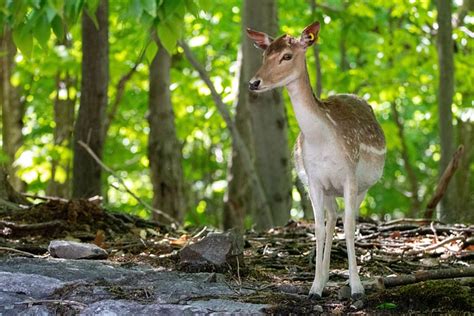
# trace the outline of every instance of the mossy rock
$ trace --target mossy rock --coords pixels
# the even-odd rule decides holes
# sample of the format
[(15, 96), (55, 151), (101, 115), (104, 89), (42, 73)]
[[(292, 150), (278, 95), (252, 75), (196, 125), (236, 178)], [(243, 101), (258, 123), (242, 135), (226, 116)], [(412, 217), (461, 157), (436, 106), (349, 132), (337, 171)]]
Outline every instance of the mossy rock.
[(367, 304), (369, 308), (397, 312), (420, 311), (435, 311), (439, 312), (444, 311), (465, 311), (474, 312), (474, 284), (463, 285), (459, 282), (455, 280), (438, 280), (434, 281), (429, 281), (387, 289), (382, 292), (369, 295)]

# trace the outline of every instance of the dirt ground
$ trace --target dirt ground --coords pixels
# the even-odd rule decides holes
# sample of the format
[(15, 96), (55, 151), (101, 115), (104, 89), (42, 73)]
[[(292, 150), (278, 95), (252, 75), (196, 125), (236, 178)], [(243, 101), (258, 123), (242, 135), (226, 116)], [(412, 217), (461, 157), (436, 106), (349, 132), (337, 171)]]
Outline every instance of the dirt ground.
[[(427, 220), (411, 219), (380, 223), (360, 219), (357, 229), (356, 251), (362, 280), (367, 284), (366, 296), (362, 302), (355, 302), (346, 296), (348, 275), (345, 245), (342, 223), (338, 221), (332, 250), (330, 278), (322, 299), (318, 301), (308, 300), (307, 295), (314, 276), (314, 239), (313, 224), (304, 222), (290, 222), (284, 227), (275, 228), (265, 232), (248, 231), (245, 235), (244, 260), (225, 272), (226, 282), (234, 294), (227, 296), (236, 301), (270, 305), (264, 312), (271, 314), (317, 314), (322, 311), (329, 314), (376, 314), (474, 312), (474, 277), (471, 273), (474, 260), (473, 226), (463, 225), (448, 225)], [(47, 246), (51, 240), (61, 238), (94, 243), (108, 250), (110, 261), (126, 264), (144, 263), (172, 271), (179, 269), (178, 253), (181, 248), (204, 237), (211, 229), (204, 227), (181, 229), (119, 213), (108, 212), (95, 202), (86, 200), (64, 201), (55, 200), (35, 205), (26, 209), (16, 210), (0, 209), (0, 255), (19, 256), (35, 255), (40, 256), (47, 254)], [(405, 275), (420, 276), (415, 283), (393, 286), (398, 282), (402, 282)], [(438, 272), (456, 270), (454, 276), (444, 276), (441, 280)], [(251, 295), (244, 289), (252, 289)], [(379, 284), (385, 284), (385, 290)]]

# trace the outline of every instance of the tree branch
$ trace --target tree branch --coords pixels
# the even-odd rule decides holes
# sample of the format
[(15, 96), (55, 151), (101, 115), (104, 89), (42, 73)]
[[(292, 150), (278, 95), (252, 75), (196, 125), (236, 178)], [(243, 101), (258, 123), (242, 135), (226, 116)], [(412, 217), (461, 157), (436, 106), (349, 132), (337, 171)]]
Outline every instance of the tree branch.
[[(149, 204), (136, 195), (126, 184), (122, 178), (113, 170), (102, 162), (87, 144), (80, 140), (79, 139), (78, 144), (84, 148), (87, 152), (96, 162), (102, 169), (114, 176), (125, 189), (136, 201), (142, 205), (147, 209), (165, 218), (169, 221), (179, 226), (179, 222), (168, 214), (164, 212), (153, 207)], [(116, 188), (115, 186), (112, 187)]]
[(403, 275), (392, 277), (386, 277), (382, 278), (383, 283), (385, 287), (392, 287), (416, 283), (429, 280), (440, 279), (446, 279), (464, 277), (474, 277), (474, 267), (463, 267), (461, 268), (454, 268), (438, 270), (423, 271), (419, 271), (414, 274), (410, 275)]
[(425, 218), (432, 218), (433, 212), (437, 205), (444, 195), (448, 187), (450, 181), (459, 166), (460, 161), (462, 156), (464, 152), (464, 146), (460, 145), (454, 154), (452, 158), (439, 180), (434, 194), (427, 205), (427, 208), (425, 212)]
[(251, 155), (231, 117), (230, 113), (219, 94), (216, 90), (210, 78), (205, 69), (196, 58), (189, 47), (184, 41), (180, 41), (179, 44), (183, 49), (186, 57), (199, 74), (200, 78), (207, 86), (211, 92), (211, 95), (216, 106), (220, 114), (224, 120), (232, 136), (232, 140), (234, 141), (241, 156), (244, 169), (244, 173), (250, 177), (255, 186), (256, 194), (265, 216), (268, 223), (273, 223), (271, 212), (263, 188), (263, 186), (258, 176), (251, 158)]
[(116, 86), (116, 94), (111, 106), (111, 108), (106, 117), (104, 125), (104, 135), (107, 135), (110, 126), (116, 115), (125, 90), (126, 85), (136, 71), (138, 67), (144, 59), (145, 53), (150, 41), (148, 41), (140, 53), (135, 62), (132, 68), (130, 68), (128, 72), (121, 77)]

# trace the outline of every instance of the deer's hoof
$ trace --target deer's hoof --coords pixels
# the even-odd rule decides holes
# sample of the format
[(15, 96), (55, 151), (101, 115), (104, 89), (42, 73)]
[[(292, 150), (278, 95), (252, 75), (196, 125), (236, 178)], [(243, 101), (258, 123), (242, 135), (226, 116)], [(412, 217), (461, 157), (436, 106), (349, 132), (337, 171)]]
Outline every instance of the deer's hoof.
[(364, 298), (365, 296), (365, 294), (363, 293), (352, 293), (351, 297), (352, 297), (353, 300), (360, 300)]
[(319, 300), (321, 299), (321, 295), (316, 293), (311, 293), (308, 295), (308, 299), (311, 300)]

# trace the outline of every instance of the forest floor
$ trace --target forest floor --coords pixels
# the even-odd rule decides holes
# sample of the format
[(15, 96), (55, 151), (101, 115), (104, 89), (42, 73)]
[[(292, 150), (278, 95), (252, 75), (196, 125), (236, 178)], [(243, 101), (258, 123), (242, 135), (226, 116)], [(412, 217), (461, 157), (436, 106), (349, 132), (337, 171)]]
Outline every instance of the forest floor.
[[(460, 224), (451, 225), (419, 219), (409, 219), (380, 223), (360, 220), (357, 229), (356, 249), (361, 277), (366, 288), (366, 297), (361, 301), (355, 301), (348, 297), (348, 278), (346, 253), (341, 220), (337, 225), (332, 249), (330, 278), (322, 298), (316, 301), (306, 298), (314, 276), (313, 252), (314, 244), (313, 224), (304, 222), (289, 222), (286, 226), (259, 233), (251, 231), (244, 235), (243, 261), (222, 271), (213, 270), (212, 266), (193, 274), (179, 265), (179, 250), (205, 237), (210, 230), (205, 227), (186, 231), (120, 213), (106, 211), (96, 202), (83, 200), (67, 201), (53, 200), (27, 208), (13, 211), (8, 209), (0, 210), (0, 273), (32, 273), (40, 269), (49, 271), (48, 244), (52, 239), (64, 239), (95, 243), (109, 252), (106, 262), (119, 269), (122, 276), (131, 273), (127, 282), (138, 282), (132, 290), (126, 290), (123, 285), (108, 283), (99, 278), (94, 280), (101, 289), (117, 299), (155, 305), (161, 302), (144, 284), (142, 289), (137, 288), (142, 276), (156, 273), (155, 283), (145, 279), (141, 282), (155, 288), (182, 280), (203, 289), (200, 294), (176, 300), (176, 304), (195, 306), (199, 299), (201, 309), (205, 301), (220, 302), (219, 309), (207, 309), (207, 311), (247, 311), (277, 314), (363, 314), (437, 313), (474, 312), (474, 245), (473, 238), (474, 226)], [(60, 305), (63, 313), (65, 306), (79, 313), (86, 305), (78, 301), (77, 288), (74, 301), (63, 290), (51, 292), (47, 299), (28, 301), (30, 305)], [(134, 275), (138, 267), (146, 267), (146, 273)], [(82, 269), (78, 266), (65, 266), (65, 271)], [(87, 269), (101, 271), (102, 267), (89, 265)], [(17, 257), (34, 257), (29, 262)], [(45, 265), (35, 270), (32, 265)], [(169, 279), (169, 275), (175, 275), (177, 279)], [(82, 286), (81, 293), (87, 290)], [(206, 287), (215, 289), (207, 291)]]

